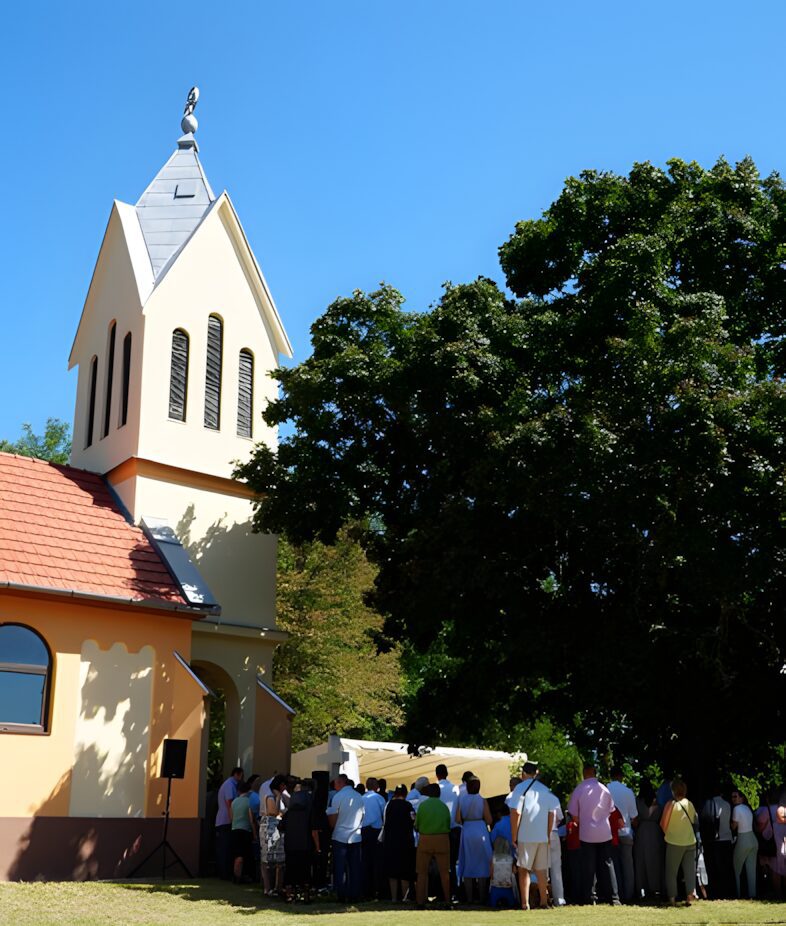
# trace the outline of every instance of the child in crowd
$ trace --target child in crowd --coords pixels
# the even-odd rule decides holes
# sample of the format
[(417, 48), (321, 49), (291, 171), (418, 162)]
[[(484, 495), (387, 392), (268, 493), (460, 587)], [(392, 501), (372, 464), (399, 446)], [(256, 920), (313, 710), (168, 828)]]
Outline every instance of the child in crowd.
[(514, 893), (514, 862), (509, 841), (501, 835), (494, 840), (490, 869), (490, 906), (495, 907), (514, 907), (516, 903)]
[(703, 849), (703, 845), (701, 839), (697, 836), (697, 856), (696, 860), (697, 888), (697, 895), (706, 901), (708, 898), (707, 888), (708, 882), (708, 878)]
[(565, 855), (570, 902), (577, 904), (581, 895), (580, 872), (580, 846), (579, 823), (566, 814), (566, 839), (565, 843), (566, 855)]

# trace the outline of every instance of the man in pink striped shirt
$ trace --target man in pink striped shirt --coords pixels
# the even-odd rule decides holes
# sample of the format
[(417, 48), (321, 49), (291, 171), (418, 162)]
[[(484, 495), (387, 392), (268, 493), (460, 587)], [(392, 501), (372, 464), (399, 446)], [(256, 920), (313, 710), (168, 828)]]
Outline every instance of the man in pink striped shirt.
[(612, 839), (609, 817), (615, 806), (609, 790), (597, 780), (595, 766), (587, 764), (583, 773), (584, 780), (574, 790), (570, 798), (567, 810), (572, 819), (578, 823), (580, 843), (580, 879), (581, 887), (580, 902), (584, 904), (592, 903), (593, 883), (597, 875), (599, 901), (620, 905), (611, 849)]

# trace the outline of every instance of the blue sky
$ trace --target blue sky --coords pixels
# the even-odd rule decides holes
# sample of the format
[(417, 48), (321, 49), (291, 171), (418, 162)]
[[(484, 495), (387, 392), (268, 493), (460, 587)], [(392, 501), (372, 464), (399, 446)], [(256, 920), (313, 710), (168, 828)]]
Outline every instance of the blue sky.
[(0, 437), (16, 438), (24, 420), (40, 429), (48, 415), (72, 420), (76, 374), (66, 372), (67, 359), (112, 201), (134, 202), (174, 149), (185, 95), (194, 82), (201, 90), (198, 139), (203, 163), (214, 190), (228, 189), (273, 292), (299, 361), (309, 353), (309, 326), (336, 296), (387, 281), (401, 289), (413, 309), (423, 309), (438, 298), (443, 280), (465, 281), (481, 274), (500, 279), (496, 250), (520, 219), (537, 216), (557, 196), (566, 177), (589, 167), (624, 172), (637, 160), (695, 159), (708, 167), (722, 154), (732, 161), (750, 153), (764, 173), (786, 170), (786, 4), (775, 2), (555, 2), (432, 1), (163, 3), (135, 2), (26, 3), (5, 5), (1, 62), (0, 161), (5, 219), (0, 226), (0, 313), (2, 317)]

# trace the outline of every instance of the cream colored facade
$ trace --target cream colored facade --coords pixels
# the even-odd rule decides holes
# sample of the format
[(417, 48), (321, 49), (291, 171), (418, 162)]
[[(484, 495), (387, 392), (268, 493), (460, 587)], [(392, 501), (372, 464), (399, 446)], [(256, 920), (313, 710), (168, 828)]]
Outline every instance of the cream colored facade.
[[(239, 764), (247, 771), (272, 772), (270, 756), (282, 754), (281, 746), (260, 741), (257, 722), (258, 674), (270, 682), (274, 647), (285, 637), (275, 629), (276, 539), (252, 533), (252, 494), (231, 478), (236, 462), (248, 460), (256, 441), (276, 447), (276, 432), (262, 423), (261, 411), (275, 394), (275, 382), (267, 375), (291, 349), (270, 293), (226, 192), (212, 201), (190, 236), (156, 278), (136, 207), (114, 202), (69, 362), (79, 369), (71, 465), (105, 474), (134, 521), (163, 518), (176, 532), (221, 607), (220, 617), (193, 623), (192, 659), (205, 675), (219, 680), (236, 712), (229, 720), (224, 768)], [(216, 431), (204, 426), (208, 318), (215, 314), (223, 325), (220, 426)], [(185, 422), (169, 417), (172, 338), (176, 328), (186, 332), (190, 341)], [(250, 351), (254, 359), (251, 438), (237, 436), (239, 351)], [(122, 345), (128, 332), (132, 338), (127, 421), (122, 425)], [(98, 361), (97, 393), (92, 444), (87, 443), (92, 358)], [(104, 435), (108, 375), (109, 331), (114, 323), (116, 332), (108, 431)]]
[[(40, 877), (92, 878), (128, 872), (133, 840), (144, 834), (144, 852), (157, 843), (167, 784), (159, 776), (162, 745), (165, 738), (188, 740), (186, 778), (173, 784), (171, 812), (181, 847), (199, 836), (200, 747), (206, 714), (204, 692), (173, 655), (190, 659), (191, 621), (154, 610), (63, 601), (52, 595), (4, 595), (0, 598), (0, 622), (19, 622), (41, 634), (52, 654), (47, 731), (44, 735), (4, 734), (0, 781), (0, 878), (31, 880)], [(199, 853), (192, 850), (187, 862), (195, 868)]]

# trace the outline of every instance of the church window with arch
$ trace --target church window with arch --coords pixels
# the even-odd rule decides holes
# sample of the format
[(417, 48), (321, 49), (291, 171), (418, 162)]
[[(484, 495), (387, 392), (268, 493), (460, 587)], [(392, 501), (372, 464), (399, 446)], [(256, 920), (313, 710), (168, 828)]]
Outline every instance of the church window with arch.
[(179, 328), (173, 331), (172, 338), (170, 384), (169, 401), (169, 418), (178, 421), (186, 421), (188, 382), (189, 352), (189, 335), (183, 329)]
[(89, 383), (88, 388), (89, 392), (88, 401), (88, 413), (86, 429), (86, 435), (85, 448), (90, 447), (93, 442), (97, 393), (98, 358), (93, 356), (90, 366)]
[(116, 323), (112, 321), (109, 332), (108, 357), (105, 403), (105, 410), (102, 437), (107, 437), (110, 427), (113, 383), (116, 331)]
[(239, 358), (238, 398), (237, 431), (238, 436), (251, 438), (253, 429), (253, 396), (254, 362), (253, 352), (245, 348), (240, 351)]
[(131, 354), (132, 344), (132, 335), (129, 331), (125, 337), (123, 343), (122, 395), (120, 427), (124, 426), (127, 422), (128, 416), (130, 381)]
[(0, 627), (0, 732), (22, 732), (27, 733), (46, 732), (51, 668), (51, 657), (48, 647), (38, 633), (25, 625), (14, 623), (2, 623)]
[(210, 315), (208, 319), (206, 371), (204, 420), (204, 427), (218, 431), (220, 427), (222, 371), (223, 332), (223, 323), (217, 315)]

